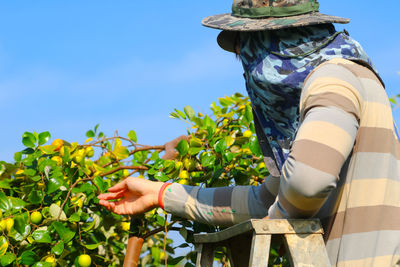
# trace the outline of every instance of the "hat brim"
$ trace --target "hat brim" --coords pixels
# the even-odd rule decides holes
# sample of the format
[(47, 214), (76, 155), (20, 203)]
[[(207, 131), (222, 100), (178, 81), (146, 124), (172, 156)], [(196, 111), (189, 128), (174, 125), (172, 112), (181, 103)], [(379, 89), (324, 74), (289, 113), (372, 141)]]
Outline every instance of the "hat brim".
[(202, 24), (207, 27), (224, 30), (233, 31), (250, 31), (273, 30), (292, 27), (298, 27), (316, 24), (333, 23), (338, 23), (345, 24), (350, 22), (350, 19), (327, 15), (317, 12), (309, 13), (295, 16), (285, 17), (252, 18), (248, 18), (236, 17), (230, 14), (231, 13), (209, 16), (202, 20)]
[(346, 24), (350, 22), (350, 19), (327, 15), (317, 12), (287, 17), (273, 17), (256, 19), (236, 17), (229, 14), (224, 14), (212, 16), (203, 19), (202, 24), (207, 27), (223, 30), (218, 37), (217, 41), (221, 48), (230, 52), (234, 52), (235, 50), (234, 46), (237, 32), (244, 31), (252, 31), (273, 30), (319, 24), (334, 23)]

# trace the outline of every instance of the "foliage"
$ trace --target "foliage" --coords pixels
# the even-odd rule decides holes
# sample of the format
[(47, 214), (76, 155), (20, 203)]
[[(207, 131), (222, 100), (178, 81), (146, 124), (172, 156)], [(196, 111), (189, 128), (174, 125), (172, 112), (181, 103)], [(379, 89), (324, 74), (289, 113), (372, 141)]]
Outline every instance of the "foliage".
[[(98, 131), (98, 126), (86, 133), (88, 138), (84, 144), (72, 143), (58, 139), (49, 144), (50, 133), (25, 132), (21, 141), (27, 148), (14, 154), (15, 163), (0, 162), (0, 208), (3, 217), (0, 223), (0, 249), (1, 265), (56, 266), (78, 266), (78, 256), (88, 253), (94, 266), (121, 266), (128, 237), (129, 217), (115, 215), (98, 205), (97, 195), (119, 181), (133, 175), (146, 179), (162, 181), (169, 181), (204, 187), (213, 187), (237, 185), (258, 185), (268, 175), (255, 134), (251, 106), (247, 98), (239, 94), (228, 97), (220, 98), (218, 103), (212, 103), (211, 107), (212, 115), (197, 113), (189, 106), (171, 113), (171, 117), (181, 120), (189, 124), (188, 133), (191, 137), (189, 142), (184, 140), (179, 143), (177, 147), (179, 154), (175, 160), (162, 160), (159, 154), (164, 150), (164, 146), (145, 146), (137, 143), (137, 134), (131, 130), (126, 138), (117, 135), (109, 137)], [(168, 218), (162, 210), (157, 209), (147, 213), (137, 220), (136, 234), (147, 238), (143, 247), (141, 262), (141, 266), (158, 266), (163, 264), (166, 257), (170, 266), (194, 266), (196, 254), (192, 248), (193, 233), (219, 231), (218, 227), (211, 227), (172, 216)], [(175, 244), (163, 234), (164, 227), (170, 230), (178, 230), (186, 241), (182, 244)], [(192, 251), (185, 256), (175, 257), (175, 248), (191, 247)], [(216, 259), (223, 263), (227, 261), (226, 253), (221, 251), (216, 254)], [(276, 260), (280, 257), (275, 253), (271, 258)]]

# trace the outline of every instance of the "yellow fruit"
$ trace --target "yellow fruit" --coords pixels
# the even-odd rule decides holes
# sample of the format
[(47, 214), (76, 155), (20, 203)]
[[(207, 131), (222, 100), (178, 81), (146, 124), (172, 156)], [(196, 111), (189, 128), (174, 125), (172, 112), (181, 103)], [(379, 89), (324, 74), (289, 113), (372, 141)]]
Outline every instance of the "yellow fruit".
[(58, 163), (56, 164), (59, 166), (63, 165), (62, 164), (62, 158), (59, 156), (54, 156), (50, 159), (52, 160)]
[(224, 126), (228, 124), (229, 120), (228, 119), (224, 119), (223, 122), (223, 124)]
[(1, 233), (3, 231), (5, 231), (6, 227), (7, 223), (6, 225), (6, 220), (4, 219), (0, 221), (0, 229)]
[(60, 207), (61, 207), (61, 201), (59, 199), (55, 204)]
[(125, 169), (124, 171), (123, 169), (123, 176), (125, 177), (129, 176), (129, 171)]
[(252, 131), (248, 130), (246, 130), (243, 134), (244, 137), (249, 138), (253, 135)]
[(142, 175), (140, 175), (136, 178), (144, 179), (146, 178)]
[(89, 158), (94, 156), (94, 152), (95, 154), (93, 147), (86, 147), (85, 150), (87, 157), (89, 157)]
[(90, 256), (86, 254), (83, 254), (79, 256), (78, 261), (78, 262), (81, 267), (89, 267), (91, 264), (91, 258)]
[(189, 185), (189, 180), (187, 179), (181, 179), (177, 182), (180, 184), (185, 185)]
[(30, 217), (32, 223), (35, 224), (39, 224), (42, 220), (42, 214), (40, 212), (36, 211), (32, 213)]
[(128, 222), (121, 222), (121, 226), (122, 230), (127, 231), (131, 230), (130, 229), (130, 223)]
[(56, 266), (56, 259), (52, 256), (48, 257), (45, 259), (45, 262), (51, 263), (51, 266), (54, 267)]
[(59, 139), (55, 139), (52, 143), (53, 146), (56, 146), (55, 151), (59, 151), (62, 146), (63, 146), (64, 142), (63, 140)]
[(182, 179), (188, 179), (189, 178), (189, 174), (188, 171), (181, 171), (179, 174), (179, 178)]
[(14, 225), (14, 219), (10, 218), (7, 218), (6, 221), (6, 229), (9, 233), (11, 231)]
[(266, 168), (266, 166), (264, 162), (262, 162), (259, 164), (259, 168), (262, 169), (262, 168)]

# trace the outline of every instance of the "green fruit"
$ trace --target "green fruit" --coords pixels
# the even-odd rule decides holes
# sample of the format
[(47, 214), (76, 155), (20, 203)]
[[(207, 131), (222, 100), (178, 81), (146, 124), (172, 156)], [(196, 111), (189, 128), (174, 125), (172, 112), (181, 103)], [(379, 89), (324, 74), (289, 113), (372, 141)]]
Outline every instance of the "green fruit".
[(196, 162), (193, 160), (185, 158), (183, 164), (184, 162), (185, 169), (189, 171), (193, 171), (194, 170), (196, 166)]
[(86, 147), (85, 152), (86, 152), (86, 156), (90, 158), (93, 157), (95, 152), (94, 151), (93, 147)]
[(4, 218), (3, 217), (3, 213), (1, 209), (0, 211), (0, 219)]
[(177, 170), (182, 168), (183, 167), (183, 163), (179, 161), (175, 163), (175, 169)]
[(83, 254), (79, 256), (78, 261), (78, 262), (81, 267), (89, 267), (91, 264), (91, 258), (90, 256), (86, 254)]
[(40, 212), (36, 211), (32, 213), (30, 219), (33, 224), (39, 224), (42, 220), (42, 214)]

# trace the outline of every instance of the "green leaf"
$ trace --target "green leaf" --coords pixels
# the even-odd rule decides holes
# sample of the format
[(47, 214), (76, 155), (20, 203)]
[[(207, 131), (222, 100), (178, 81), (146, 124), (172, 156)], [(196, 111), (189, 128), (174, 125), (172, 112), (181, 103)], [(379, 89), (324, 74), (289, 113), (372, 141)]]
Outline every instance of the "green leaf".
[(31, 265), (35, 263), (38, 259), (38, 256), (32, 251), (24, 251), (21, 255), (21, 263), (24, 265)]
[(71, 222), (79, 222), (80, 220), (80, 215), (77, 213), (75, 213), (71, 215), (68, 220)]
[(40, 261), (40, 262), (35, 263), (32, 267), (52, 267), (52, 263)]
[(137, 135), (135, 131), (131, 130), (128, 134), (128, 138), (131, 140), (136, 143), (137, 141)]
[(22, 237), (22, 239), (26, 238), (29, 234), (31, 230), (31, 227), (29, 223), (29, 216), (28, 212), (25, 212), (25, 213), (18, 215), (14, 216), (14, 228)]
[(185, 140), (181, 140), (178, 144), (176, 148), (181, 156), (185, 156), (188, 152), (189, 148), (189, 145), (187, 141)]
[(48, 231), (46, 230), (37, 230), (32, 233), (32, 236), (36, 242), (41, 243), (51, 243), (52, 241), (51, 237)]
[(12, 207), (10, 202), (8, 198), (7, 197), (4, 192), (0, 192), (0, 208), (2, 211), (6, 211), (11, 210)]
[(47, 193), (50, 194), (58, 190), (64, 183), (64, 182), (63, 178), (59, 177), (51, 177), (49, 180), (47, 188)]
[(51, 134), (47, 131), (45, 132), (43, 132), (39, 134), (39, 145), (42, 145), (48, 142), (48, 140), (51, 138)]
[(16, 260), (15, 255), (9, 252), (6, 253), (6, 254), (2, 256), (0, 262), (2, 266), (6, 266), (10, 264)]
[(246, 105), (244, 117), (247, 123), (249, 123), (253, 121), (253, 115), (252, 110), (250, 105)]
[(227, 149), (227, 145), (225, 140), (223, 139), (220, 140), (216, 143), (214, 147), (216, 152), (221, 153), (222, 153)]
[(27, 204), (26, 202), (19, 198), (11, 197), (9, 197), (9, 200), (11, 204), (12, 209), (19, 210), (24, 208)]
[(51, 252), (57, 255), (61, 255), (64, 249), (64, 243), (65, 242), (61, 241), (59, 242), (54, 246), (52, 247)]
[(99, 188), (101, 192), (104, 192), (107, 188), (107, 184), (103, 179), (102, 177), (98, 176), (96, 176), (93, 181)]
[(100, 243), (94, 244), (85, 244), (81, 243), (83, 246), (90, 250), (93, 250), (97, 248), (101, 245), (103, 244), (99, 242)]
[(203, 167), (210, 167), (214, 165), (216, 159), (215, 155), (211, 154), (213, 153), (208, 152), (204, 154), (201, 158), (201, 163)]
[(249, 147), (252, 153), (256, 155), (257, 156), (261, 155), (262, 154), (257, 138), (254, 136), (250, 138)]
[(175, 109), (175, 110), (179, 115), (180, 117), (186, 120), (186, 116), (182, 111)]
[(157, 215), (156, 217), (156, 221), (158, 225), (163, 226), (164, 226), (165, 222), (165, 218), (164, 220), (163, 216)]
[(192, 156), (197, 154), (206, 148), (202, 147), (190, 147), (189, 150), (189, 154)]
[(29, 202), (31, 202), (33, 204), (38, 204), (42, 202), (43, 196), (43, 192), (38, 190), (35, 190), (31, 191), (31, 192), (28, 197)]
[(90, 130), (86, 132), (86, 136), (89, 138), (91, 138), (95, 137), (95, 132), (92, 130)]
[(52, 223), (52, 225), (55, 229), (56, 231), (64, 242), (67, 243), (75, 236), (75, 232), (72, 231), (63, 225), (63, 223), (55, 221), (55, 222)]
[(17, 162), (21, 161), (23, 153), (21, 152), (16, 152), (14, 155), (14, 160)]
[(180, 234), (186, 241), (188, 233), (185, 227), (182, 227), (179, 231)]
[(158, 181), (165, 182), (169, 180), (169, 177), (167, 176), (162, 172), (157, 172), (156, 174), (155, 172), (154, 178), (158, 180)]
[(169, 259), (168, 260), (168, 265), (170, 265), (174, 266), (178, 265), (178, 263), (182, 261), (185, 257), (186, 256), (180, 256), (175, 258)]
[(22, 137), (23, 139), (22, 138), (22, 143), (27, 147), (34, 148), (35, 146), (36, 141), (37, 141), (35, 136), (33, 136), (35, 135), (29, 132), (25, 132)]
[(151, 255), (154, 260), (155, 263), (159, 263), (160, 261), (160, 249), (157, 247), (153, 246), (152, 248), (151, 246)]
[(193, 121), (192, 120), (195, 116), (195, 112), (192, 107), (188, 106), (187, 105), (184, 109), (184, 111), (186, 115), (189, 119), (189, 120)]
[(11, 189), (10, 181), (12, 181), (7, 179), (3, 180), (0, 180), (0, 188), (7, 189)]

